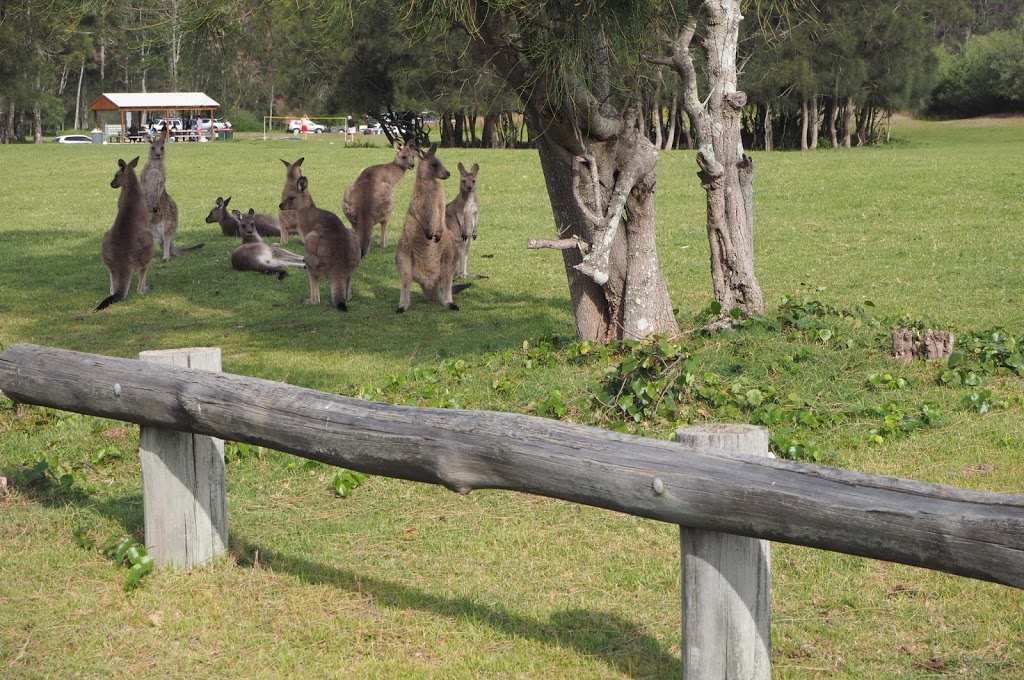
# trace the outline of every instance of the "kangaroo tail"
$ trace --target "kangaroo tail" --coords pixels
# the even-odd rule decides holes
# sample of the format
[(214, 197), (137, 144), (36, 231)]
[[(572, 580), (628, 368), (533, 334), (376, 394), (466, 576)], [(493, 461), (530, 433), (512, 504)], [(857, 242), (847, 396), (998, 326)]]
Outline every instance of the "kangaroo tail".
[(453, 296), (458, 293), (467, 288), (471, 287), (472, 284), (468, 283), (457, 284), (452, 286), (452, 294)]
[(127, 291), (123, 292), (118, 291), (109, 296), (100, 303), (93, 311), (99, 311), (104, 309), (115, 303), (123, 301), (127, 296)]
[(172, 256), (182, 256), (198, 250), (204, 247), (205, 243), (200, 243), (193, 246), (186, 248), (172, 247), (171, 252)]

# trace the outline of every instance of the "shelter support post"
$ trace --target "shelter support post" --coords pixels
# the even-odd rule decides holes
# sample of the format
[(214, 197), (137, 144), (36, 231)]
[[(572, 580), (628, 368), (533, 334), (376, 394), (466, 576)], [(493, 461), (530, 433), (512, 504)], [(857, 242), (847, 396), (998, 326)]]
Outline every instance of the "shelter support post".
[[(771, 680), (770, 587), (770, 541), (680, 526), (682, 598), (682, 680)], [(686, 446), (732, 454), (773, 457), (768, 448), (768, 430), (761, 427), (737, 424), (709, 424), (677, 428), (674, 440)]]
[[(145, 545), (157, 568), (173, 565), (182, 568), (194, 568), (227, 551), (226, 485), (223, 441), (214, 437), (141, 425), (139, 449), (142, 469)], [(140, 361), (221, 372), (221, 348), (190, 348), (140, 352)]]

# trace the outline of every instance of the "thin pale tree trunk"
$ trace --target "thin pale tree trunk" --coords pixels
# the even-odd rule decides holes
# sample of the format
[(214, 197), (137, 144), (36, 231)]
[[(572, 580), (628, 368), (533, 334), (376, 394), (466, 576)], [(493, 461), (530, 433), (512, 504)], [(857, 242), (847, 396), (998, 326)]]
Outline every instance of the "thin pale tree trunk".
[(683, 105), (696, 130), (698, 173), (707, 195), (707, 230), (711, 254), (711, 271), (715, 298), (723, 308), (722, 324), (728, 323), (727, 311), (738, 308), (748, 313), (762, 312), (764, 308), (762, 292), (754, 272), (753, 243), (753, 160), (744, 153), (740, 132), (742, 108), (746, 102), (746, 95), (737, 89), (737, 47), (741, 15), (739, 2), (735, 0), (706, 0), (703, 4), (706, 34), (703, 43), (709, 91), (703, 100), (698, 93), (696, 68), (689, 48), (698, 26), (695, 15), (688, 16), (682, 32), (673, 43), (671, 58), (654, 61), (674, 67), (683, 82)]
[(809, 145), (810, 149), (817, 149), (818, 145), (820, 121), (819, 99), (816, 95), (811, 98), (812, 119), (812, 123), (810, 131), (810, 141)]
[(806, 96), (802, 98), (801, 105), (801, 122), (800, 145), (800, 150), (805, 153), (809, 148), (808, 138), (809, 128), (809, 111), (810, 107)]

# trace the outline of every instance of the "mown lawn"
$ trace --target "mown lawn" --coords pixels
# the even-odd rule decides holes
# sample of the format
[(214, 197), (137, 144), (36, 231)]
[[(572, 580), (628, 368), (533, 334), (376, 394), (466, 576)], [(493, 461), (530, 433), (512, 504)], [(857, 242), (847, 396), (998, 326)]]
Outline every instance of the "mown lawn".
[[(385, 678), (658, 678), (679, 675), (679, 531), (672, 526), (547, 499), (491, 490), (460, 497), (440, 488), (372, 477), (344, 500), (331, 490), (335, 471), (280, 453), (229, 448), (228, 489), (231, 556), (198, 571), (153, 573), (126, 594), (124, 566), (75, 542), (76, 529), (100, 543), (112, 537), (142, 537), (142, 506), (135, 426), (0, 402), (0, 471), (11, 483), (0, 505), (0, 667), (7, 678), (121, 675), (220, 677), (339, 676)], [(397, 316), (398, 284), (393, 252), (413, 181), (407, 177), (396, 190), (391, 249), (373, 248), (356, 273), (349, 313), (299, 304), (309, 291), (302, 272), (282, 281), (229, 268), (234, 242), (203, 221), (217, 196), (232, 196), (232, 208), (275, 212), (286, 161), (301, 157), (317, 204), (340, 213), (342, 191), (366, 165), (391, 160), (388, 148), (347, 145), (334, 133), (299, 142), (275, 133), (218, 144), (181, 144), (168, 148), (168, 188), (181, 210), (180, 245), (206, 242), (203, 251), (150, 268), (151, 292), (93, 314), (108, 285), (98, 246), (116, 211), (117, 193), (108, 187), (118, 159), (146, 153), (143, 146), (0, 146), (0, 264), (4, 273), (0, 344), (28, 342), (126, 358), (148, 349), (218, 345), (227, 370), (341, 394), (400, 403), (532, 412), (561, 400), (564, 419), (601, 423), (592, 401), (598, 382), (621, 354), (581, 362), (568, 357), (573, 327), (562, 265), (557, 253), (524, 249), (527, 237), (551, 235), (553, 222), (534, 151), (439, 150), (447, 166), (480, 164), (481, 235), (471, 254), (470, 272), (487, 276), (459, 295), (460, 312), (450, 313), (414, 294), (412, 309)], [(659, 252), (697, 381), (798, 396), (820, 422), (796, 436), (831, 466), (1015, 494), (1024, 489), (1024, 381), (1013, 375), (983, 374), (977, 386), (945, 387), (940, 365), (904, 366), (887, 357), (884, 340), (891, 325), (916, 323), (988, 339), (996, 326), (1017, 339), (1023, 334), (1024, 119), (942, 122), (898, 121), (892, 144), (883, 148), (756, 154), (756, 266), (772, 321), (797, 306), (807, 326), (759, 324), (711, 339), (696, 333), (711, 296), (703, 200), (692, 152), (663, 153), (658, 169)], [(1019, 590), (903, 566), (778, 544), (772, 547), (773, 660), (775, 677), (1019, 677), (1024, 674), (1024, 597)], [(654, 419), (634, 428), (647, 436), (667, 437), (675, 422), (751, 418), (745, 404), (714, 407), (690, 394), (673, 419)], [(66, 487), (52, 474), (33, 479), (32, 468), (45, 459), (53, 471), (74, 473)], [(885, 431), (883, 410), (921, 427)], [(987, 389), (985, 413), (967, 402)]]

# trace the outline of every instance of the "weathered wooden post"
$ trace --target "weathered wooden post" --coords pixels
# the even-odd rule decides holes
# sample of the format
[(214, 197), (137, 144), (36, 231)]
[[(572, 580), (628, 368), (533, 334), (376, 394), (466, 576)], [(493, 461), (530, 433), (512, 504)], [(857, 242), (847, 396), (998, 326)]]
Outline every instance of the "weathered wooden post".
[[(157, 568), (172, 565), (186, 569), (198, 566), (225, 552), (227, 547), (226, 483), (222, 440), (207, 436), (146, 426), (141, 426), (139, 449), (142, 471), (145, 536), (145, 545)], [(221, 348), (188, 348), (140, 352), (140, 361), (221, 372)]]
[[(680, 526), (682, 577), (682, 676), (684, 680), (771, 680), (770, 589), (770, 541)], [(675, 441), (694, 448), (757, 456), (772, 456), (768, 449), (768, 430), (760, 427), (736, 424), (710, 424), (677, 428)]]

